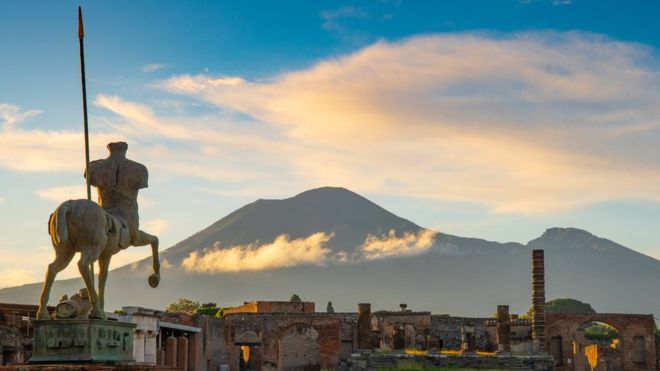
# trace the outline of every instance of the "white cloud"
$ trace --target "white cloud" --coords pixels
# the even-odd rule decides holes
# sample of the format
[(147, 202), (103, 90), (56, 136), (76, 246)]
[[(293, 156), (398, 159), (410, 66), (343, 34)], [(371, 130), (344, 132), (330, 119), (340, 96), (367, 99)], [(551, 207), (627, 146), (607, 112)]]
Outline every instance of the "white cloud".
[(14, 128), (16, 124), (29, 118), (38, 115), (43, 111), (37, 110), (21, 111), (20, 107), (11, 104), (5, 103), (0, 103), (0, 117), (1, 125), (4, 130), (10, 130)]
[(151, 220), (141, 221), (140, 225), (140, 229), (150, 234), (159, 235), (170, 225), (170, 221), (166, 219), (149, 219)]
[[(38, 197), (52, 202), (58, 204), (71, 199), (84, 199), (87, 197), (86, 186), (83, 179), (80, 185), (54, 187), (46, 189), (38, 190), (35, 192)], [(95, 186), (91, 188), (91, 196), (92, 200), (98, 200), (98, 196)]]
[(146, 64), (141, 67), (141, 70), (146, 73), (151, 73), (164, 68), (168, 66), (165, 64)]
[(417, 255), (428, 252), (434, 244), (434, 240), (437, 232), (427, 229), (423, 229), (415, 233), (407, 232), (400, 236), (397, 236), (394, 230), (390, 230), (388, 234), (383, 236), (369, 235), (358, 250), (359, 258), (368, 260)]
[[(324, 184), (341, 184), (361, 193), (393, 194), (440, 200), (480, 203), (499, 213), (549, 212), (588, 204), (632, 197), (660, 201), (660, 189), (652, 185), (660, 181), (660, 60), (643, 46), (580, 33), (524, 33), (511, 35), (461, 34), (415, 37), (398, 42), (380, 42), (346, 56), (324, 60), (312, 67), (252, 82), (238, 76), (178, 75), (157, 84), (163, 89), (202, 100), (218, 107), (212, 115), (187, 114), (180, 106), (174, 115), (165, 107), (128, 101), (119, 96), (99, 95), (93, 102), (111, 114), (95, 121), (103, 125), (92, 132), (92, 158), (105, 157), (105, 143), (124, 139), (131, 144), (129, 156), (147, 165), (152, 172), (171, 177), (200, 178), (223, 184), (225, 194), (273, 195)], [(4, 123), (0, 132), (0, 167), (16, 171), (82, 171), (83, 145), (78, 131), (24, 130)], [(5, 110), (12, 117), (30, 117), (15, 107)], [(254, 120), (236, 119), (236, 113), (249, 115)], [(107, 128), (120, 135), (107, 135)]]
[(346, 18), (366, 18), (370, 15), (362, 9), (352, 6), (344, 6), (334, 10), (328, 10), (321, 12), (320, 16), (324, 21), (322, 25), (322, 29), (329, 31), (335, 31), (344, 32), (346, 28), (340, 24), (339, 21)]
[(214, 273), (263, 270), (290, 267), (305, 264), (323, 265), (329, 260), (330, 249), (324, 246), (333, 236), (320, 232), (307, 237), (291, 240), (287, 235), (280, 235), (272, 243), (240, 245), (223, 248), (217, 241), (212, 249), (208, 249), (201, 253), (193, 252), (182, 262), (182, 267), (188, 271), (213, 274)]
[(261, 81), (247, 81), (241, 78), (181, 75), (161, 82), (162, 89), (207, 101), (225, 110), (247, 114), (266, 125), (264, 135), (276, 135), (278, 142), (289, 145), (279, 156), (289, 162), (287, 171), (300, 184), (344, 184), (360, 192), (386, 193), (489, 205), (494, 212), (509, 213), (546, 212), (598, 202), (634, 197), (660, 201), (660, 189), (652, 185), (660, 181), (660, 106), (660, 61), (645, 47), (584, 33), (526, 33), (510, 35), (462, 34), (414, 37), (400, 42), (380, 42), (345, 57), (325, 60), (310, 68), (278, 75)]

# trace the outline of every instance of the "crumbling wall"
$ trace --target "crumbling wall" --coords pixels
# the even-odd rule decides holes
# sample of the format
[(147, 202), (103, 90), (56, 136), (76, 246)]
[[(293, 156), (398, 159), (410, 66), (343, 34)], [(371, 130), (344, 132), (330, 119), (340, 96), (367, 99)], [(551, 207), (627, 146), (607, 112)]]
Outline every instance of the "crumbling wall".
[[(628, 371), (657, 369), (655, 333), (656, 329), (653, 315), (617, 314), (584, 314), (546, 313), (546, 325), (547, 341), (551, 350), (555, 348), (561, 350), (561, 354), (555, 354), (556, 371), (572, 370), (575, 361), (573, 353), (574, 343), (579, 343), (579, 335), (578, 328), (589, 322), (602, 322), (612, 326), (619, 332), (619, 346), (621, 351), (622, 365), (623, 369)], [(553, 346), (553, 342), (557, 343)]]
[(476, 346), (479, 351), (494, 351), (496, 343), (496, 335), (486, 330), (486, 323), (493, 320), (490, 318), (481, 318), (455, 317), (447, 315), (431, 315), (431, 335), (436, 337), (441, 340), (443, 349), (459, 350), (461, 347), (461, 328), (463, 324), (467, 325), (474, 326), (474, 333), (476, 341)]
[(423, 367), (435, 368), (438, 367), (456, 367), (472, 369), (532, 370), (539, 371), (550, 371), (554, 370), (552, 357), (544, 355), (479, 356), (475, 355), (434, 355), (416, 356), (404, 354), (390, 354), (366, 353), (351, 358), (348, 363), (348, 369), (351, 371), (372, 371), (386, 369), (395, 369), (397, 366), (406, 365), (411, 369), (417, 369)]
[(224, 319), (211, 317), (202, 315), (197, 315), (192, 319), (195, 326), (201, 328), (201, 332), (190, 338), (190, 341), (195, 343), (191, 345), (191, 353), (189, 357), (190, 370), (218, 370), (220, 365), (228, 363), (225, 350), (224, 323)]
[(23, 337), (18, 329), (7, 326), (0, 326), (0, 366), (3, 365), (22, 362), (24, 360), (23, 347)]
[[(531, 321), (523, 319), (512, 319), (511, 322), (510, 333), (511, 351), (517, 353), (533, 353), (532, 330)], [(486, 320), (484, 323), (485, 327), (484, 328), (486, 335), (485, 337), (494, 343), (496, 343), (497, 335), (496, 324), (496, 320)], [(487, 350), (489, 344), (484, 344), (482, 350)]]
[(238, 370), (241, 355), (240, 346), (253, 346), (253, 356), (260, 360), (257, 368), (264, 370), (272, 370), (290, 368), (311, 370), (318, 369), (335, 369), (340, 364), (342, 345), (342, 338), (352, 340), (352, 334), (347, 333), (349, 326), (342, 324), (344, 318), (353, 320), (354, 316), (344, 316), (340, 314), (304, 313), (242, 313), (225, 316), (225, 349), (227, 364), (230, 370)]
[(373, 313), (373, 318), (377, 323), (378, 329), (380, 333), (380, 348), (386, 350), (401, 350), (407, 347), (414, 348), (418, 342), (425, 343), (425, 337), (431, 333), (431, 316), (430, 312), (394, 311), (378, 311)]

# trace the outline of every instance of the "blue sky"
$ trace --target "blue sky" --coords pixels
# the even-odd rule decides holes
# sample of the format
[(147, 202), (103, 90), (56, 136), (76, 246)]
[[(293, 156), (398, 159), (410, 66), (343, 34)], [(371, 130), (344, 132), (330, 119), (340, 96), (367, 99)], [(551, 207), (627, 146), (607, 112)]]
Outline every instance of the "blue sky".
[[(93, 158), (105, 157), (105, 141), (122, 139), (129, 143), (129, 156), (150, 168), (150, 188), (141, 191), (141, 225), (160, 234), (163, 248), (170, 246), (248, 202), (261, 198), (283, 198), (322, 185), (343, 186), (362, 194), (390, 210), (421, 225), (451, 234), (525, 243), (552, 226), (578, 226), (659, 259), (660, 175), (660, 87), (660, 36), (654, 16), (660, 13), (658, 2), (634, 1), (485, 0), (481, 1), (353, 1), (188, 1), (127, 1), (99, 2), (5, 1), (0, 4), (0, 215), (4, 215), (0, 227), (0, 286), (38, 280), (51, 254), (45, 223), (50, 212), (61, 200), (84, 195), (76, 6), (83, 5), (89, 104)], [(134, 248), (115, 260), (115, 266), (149, 254), (145, 248)]]

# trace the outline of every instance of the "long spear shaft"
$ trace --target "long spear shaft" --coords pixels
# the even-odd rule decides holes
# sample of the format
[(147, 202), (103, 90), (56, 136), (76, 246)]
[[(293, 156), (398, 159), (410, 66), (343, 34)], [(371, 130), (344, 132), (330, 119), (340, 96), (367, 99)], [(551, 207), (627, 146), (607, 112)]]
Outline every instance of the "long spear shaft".
[[(88, 119), (87, 107), (86, 86), (85, 68), (84, 59), (84, 45), (83, 41), (84, 35), (81, 6), (78, 6), (78, 32), (80, 55), (81, 76), (82, 88), (83, 113), (84, 123), (85, 154), (85, 166), (87, 199), (91, 201), (91, 186), (90, 182), (91, 176), (89, 166), (90, 161), (89, 148)], [(92, 289), (94, 289), (94, 266), (92, 262), (90, 266), (92, 281)]]
[(82, 90), (83, 112), (84, 124), (85, 152), (85, 158), (86, 162), (85, 166), (86, 182), (87, 199), (91, 201), (91, 191), (89, 167), (90, 160), (89, 149), (88, 119), (87, 107), (86, 86), (84, 55), (84, 47), (83, 40), (84, 36), (81, 7), (79, 5), (78, 10), (78, 32), (79, 42)]

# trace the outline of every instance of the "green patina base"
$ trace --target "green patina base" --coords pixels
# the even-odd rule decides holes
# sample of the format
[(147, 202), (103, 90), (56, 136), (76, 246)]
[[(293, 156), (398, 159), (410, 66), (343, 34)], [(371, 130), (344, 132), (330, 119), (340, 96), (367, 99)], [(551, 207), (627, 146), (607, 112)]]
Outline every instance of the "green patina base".
[(38, 320), (34, 322), (35, 330), (33, 354), (28, 362), (120, 362), (133, 361), (133, 344), (135, 324), (96, 319), (86, 319), (84, 320)]

